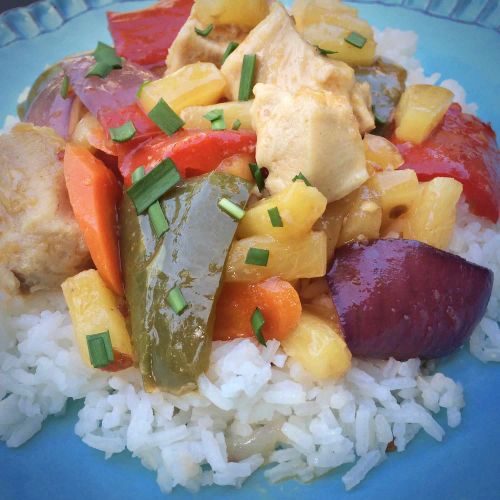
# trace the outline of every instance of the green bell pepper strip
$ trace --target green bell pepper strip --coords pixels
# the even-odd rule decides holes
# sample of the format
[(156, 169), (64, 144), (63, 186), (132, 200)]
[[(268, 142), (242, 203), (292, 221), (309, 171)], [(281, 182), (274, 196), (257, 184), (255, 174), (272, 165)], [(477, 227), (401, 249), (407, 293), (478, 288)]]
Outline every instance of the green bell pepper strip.
[[(146, 390), (151, 391), (158, 389), (178, 394), (195, 389), (198, 376), (208, 368), (216, 299), (219, 292), (224, 264), (237, 227), (237, 222), (218, 207), (218, 201), (222, 198), (227, 198), (243, 208), (248, 200), (253, 185), (241, 178), (220, 173), (213, 172), (206, 175), (190, 179), (162, 197), (160, 203), (171, 227), (161, 238), (155, 238), (147, 215), (137, 216), (134, 206), (128, 196), (124, 196), (120, 211), (121, 237), (120, 242), (126, 294), (128, 302), (133, 343)], [(170, 307), (167, 300), (168, 292), (175, 286), (179, 287), (188, 307), (179, 315)]]

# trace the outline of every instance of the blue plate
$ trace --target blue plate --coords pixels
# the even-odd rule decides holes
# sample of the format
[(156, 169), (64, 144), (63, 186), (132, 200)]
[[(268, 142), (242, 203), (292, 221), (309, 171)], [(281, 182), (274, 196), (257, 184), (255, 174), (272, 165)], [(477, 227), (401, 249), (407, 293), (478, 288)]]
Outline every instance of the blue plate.
[[(480, 363), (465, 349), (440, 363), (439, 369), (463, 384), (467, 405), (463, 412), (463, 422), (457, 429), (448, 429), (442, 444), (421, 433), (403, 454), (394, 453), (359, 486), (349, 493), (344, 491), (339, 472), (334, 472), (307, 485), (292, 480), (271, 486), (260, 473), (248, 480), (240, 490), (218, 487), (206, 488), (196, 495), (199, 499), (210, 498), (253, 499), (258, 498), (293, 498), (312, 499), (322, 497), (342, 499), (500, 499), (500, 469), (498, 455), (500, 448), (500, 367)], [(376, 2), (358, 2), (363, 17), (379, 28), (391, 26), (416, 31), (420, 36), (418, 55), (428, 73), (440, 72), (444, 78), (457, 79), (466, 88), (469, 100), (479, 104), (479, 115), (500, 131), (500, 110), (498, 106), (500, 91), (500, 70), (498, 64), (500, 49), (500, 5), (498, 0), (384, 0), (381, 5)], [(126, 452), (105, 461), (102, 453), (88, 447), (74, 434), (73, 429), (81, 403), (71, 402), (64, 416), (48, 419), (40, 433), (19, 449), (9, 449), (0, 444), (0, 500), (81, 500), (94, 499), (115, 500), (163, 499), (152, 472), (145, 469)], [(16, 97), (46, 66), (68, 54), (93, 48), (98, 40), (111, 41), (106, 28), (105, 9), (128, 10), (145, 6), (144, 2), (121, 2), (109, 0), (43, 0), (28, 8), (10, 11), (0, 16), (0, 66), (2, 70), (0, 117), (15, 113)], [(170, 496), (176, 499), (190, 498), (192, 494), (178, 488)]]

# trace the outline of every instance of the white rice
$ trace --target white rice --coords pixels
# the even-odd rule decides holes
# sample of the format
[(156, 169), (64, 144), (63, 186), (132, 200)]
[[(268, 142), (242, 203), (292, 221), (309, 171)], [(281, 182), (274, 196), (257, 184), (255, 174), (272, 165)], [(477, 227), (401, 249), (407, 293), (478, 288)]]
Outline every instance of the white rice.
[[(271, 451), (265, 476), (274, 482), (293, 477), (308, 481), (344, 464), (354, 464), (342, 478), (347, 490), (353, 488), (385, 458), (387, 445), (391, 442), (401, 452), (421, 430), (440, 442), (445, 432), (434, 416), (445, 411), (449, 427), (459, 426), (464, 402), (462, 386), (442, 374), (423, 367), (417, 358), (406, 362), (354, 360), (352, 369), (342, 381), (315, 382), (298, 364), (287, 358), (276, 341), (270, 341), (265, 348), (248, 339), (214, 344), (210, 368), (199, 380), (199, 392), (179, 397), (164, 393), (148, 394), (143, 391), (138, 370), (131, 369), (115, 374), (89, 369), (83, 363), (74, 343), (71, 322), (59, 293), (41, 297), (35, 295), (27, 304), (18, 299), (0, 302), (0, 438), (11, 447), (18, 447), (39, 431), (45, 417), (62, 413), (68, 398), (86, 398), (74, 430), (86, 444), (104, 452), (107, 458), (126, 449), (146, 467), (155, 471), (161, 491), (169, 492), (178, 484), (192, 491), (209, 484), (240, 486), (265, 461), (264, 452)], [(500, 228), (470, 215), (465, 204), (461, 204), (451, 250), (470, 260), (488, 266), (500, 277)], [(414, 55), (417, 38), (413, 33), (386, 30), (377, 34), (380, 52), (408, 68), (410, 82), (437, 81), (439, 76), (426, 77)], [(500, 286), (497, 278), (487, 315), (473, 334), (470, 343), (472, 353), (485, 362), (500, 359), (500, 335), (499, 326)], [(442, 85), (453, 88), (459, 101), (471, 112), (477, 108), (465, 104), (465, 93), (458, 83), (445, 80)], [(242, 447), (240, 442), (255, 437), (253, 447)], [(279, 448), (270, 451), (277, 439)]]

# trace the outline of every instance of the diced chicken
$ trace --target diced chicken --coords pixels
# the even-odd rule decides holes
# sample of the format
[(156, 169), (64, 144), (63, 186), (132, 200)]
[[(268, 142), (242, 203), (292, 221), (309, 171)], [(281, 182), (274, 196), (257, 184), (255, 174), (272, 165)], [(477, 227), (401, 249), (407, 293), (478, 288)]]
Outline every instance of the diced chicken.
[(368, 179), (365, 161), (364, 147), (349, 100), (345, 95), (303, 88), (293, 93), (268, 84), (259, 84), (254, 87), (255, 99), (252, 109), (253, 126), (257, 133), (256, 159), (259, 164), (267, 167), (270, 172), (265, 184), (272, 194), (279, 192), (292, 183), (292, 179), (300, 172), (332, 202), (344, 197), (356, 189)]
[(257, 54), (257, 63), (254, 82), (271, 84), (293, 93), (304, 87), (319, 91), (328, 91), (347, 97), (349, 106), (353, 107), (355, 117), (359, 120), (359, 128), (361, 132), (374, 128), (373, 117), (366, 98), (365, 90), (357, 85), (353, 69), (343, 62), (332, 60), (319, 54), (316, 48), (305, 41), (296, 30), (293, 21), (281, 4), (276, 3), (271, 6), (270, 14), (258, 25), (254, 28), (240, 45), (226, 60), (221, 69), (228, 83), (226, 94), (229, 100), (234, 100), (238, 98), (242, 61), (245, 54)]
[(73, 216), (64, 181), (62, 159), (65, 143), (52, 129), (25, 124), (19, 124), (10, 133), (0, 136), (0, 171), (2, 175), (2, 182), (0, 186), (0, 275), (2, 279), (0, 286), (6, 285), (12, 288), (13, 274), (27, 290), (56, 287), (66, 278), (79, 272), (90, 264), (90, 257), (79, 228)]
[(199, 62), (210, 62), (220, 67), (222, 63), (222, 57), (230, 41), (239, 42), (243, 40), (247, 32), (233, 25), (218, 25), (214, 27), (209, 36), (205, 37), (199, 35), (195, 32), (195, 28), (203, 29), (207, 27), (196, 18), (193, 11), (191, 15), (179, 32), (176, 38), (170, 48), (166, 59), (167, 73), (171, 73), (188, 64)]

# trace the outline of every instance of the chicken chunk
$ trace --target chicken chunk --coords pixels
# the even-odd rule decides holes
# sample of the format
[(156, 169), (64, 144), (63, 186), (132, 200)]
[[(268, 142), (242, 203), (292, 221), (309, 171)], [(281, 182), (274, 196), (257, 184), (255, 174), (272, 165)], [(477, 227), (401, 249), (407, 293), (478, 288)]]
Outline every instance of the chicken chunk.
[(281, 4), (276, 3), (271, 6), (270, 14), (258, 25), (254, 28), (240, 45), (226, 60), (221, 69), (228, 83), (226, 93), (229, 100), (238, 99), (242, 61), (245, 54), (257, 54), (257, 62), (254, 83), (268, 83), (293, 93), (304, 87), (319, 91), (326, 91), (345, 96), (352, 107), (356, 118), (359, 122), (358, 127), (362, 133), (375, 127), (365, 89), (356, 84), (354, 70), (343, 62), (330, 59), (319, 54), (316, 48), (305, 41), (296, 30), (293, 21)]
[(195, 28), (203, 29), (207, 26), (196, 18), (195, 14), (192, 12), (189, 18), (179, 32), (176, 38), (170, 48), (166, 60), (167, 74), (171, 73), (188, 64), (199, 62), (210, 62), (220, 67), (222, 63), (222, 57), (230, 41), (239, 42), (243, 40), (248, 32), (236, 26), (230, 25), (218, 25), (214, 27), (209, 36), (205, 37), (199, 35), (195, 32)]
[(293, 93), (268, 84), (257, 84), (254, 88), (255, 100), (251, 110), (253, 126), (257, 133), (256, 160), (261, 165), (265, 165), (271, 173), (266, 181), (266, 186), (272, 194), (280, 192), (292, 183), (292, 179), (300, 172), (332, 202), (349, 194), (368, 179), (365, 161), (364, 147), (349, 100), (345, 95), (305, 88)]
[(80, 230), (74, 218), (64, 181), (62, 158), (65, 142), (52, 129), (25, 124), (18, 124), (10, 133), (0, 136), (0, 171), (2, 175), (2, 182), (0, 186), (0, 274), (3, 278), (0, 286), (13, 283), (13, 274), (25, 288), (32, 290), (56, 287), (65, 279), (89, 266), (90, 258)]

